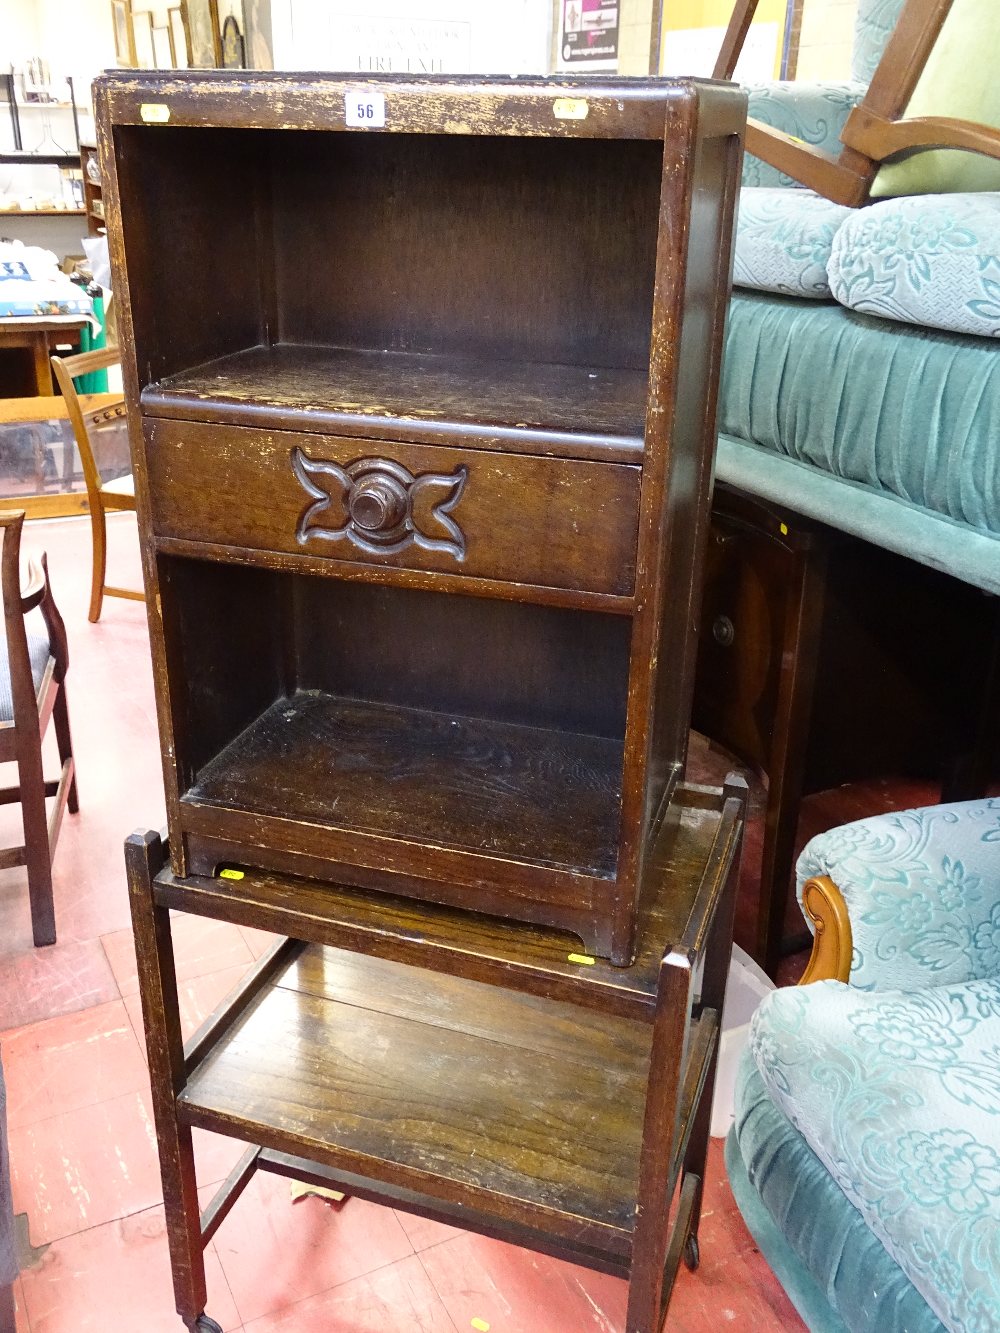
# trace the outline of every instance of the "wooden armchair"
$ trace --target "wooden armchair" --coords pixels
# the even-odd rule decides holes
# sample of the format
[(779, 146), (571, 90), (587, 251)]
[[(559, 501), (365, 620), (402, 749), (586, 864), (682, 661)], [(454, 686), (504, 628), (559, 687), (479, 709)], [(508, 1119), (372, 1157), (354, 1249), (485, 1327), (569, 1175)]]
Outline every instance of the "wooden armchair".
[(120, 356), (117, 348), (104, 348), (65, 358), (53, 355), (51, 362), (56, 379), (66, 404), (82, 464), (92, 525), (93, 566), (91, 598), (88, 617), (91, 622), (99, 620), (105, 595), (143, 601), (143, 592), (106, 585), (106, 512), (134, 511), (136, 506), (132, 473), (107, 483), (103, 481), (95, 455), (94, 442), (102, 429), (123, 429), (126, 412), (124, 399), (95, 410), (88, 408), (86, 399), (78, 396), (74, 380), (80, 376), (118, 363)]
[[(25, 588), (20, 580), (20, 545), (24, 511), (0, 512), (0, 530), (3, 534), (0, 567), (5, 629), (4, 644), (5, 666), (0, 662), (0, 761), (17, 763), (18, 785), (0, 791), (0, 803), (21, 803), (24, 845), (0, 850), (0, 868), (27, 866), (33, 937), (36, 947), (56, 942), (51, 864), (65, 807), (75, 814), (78, 806), (72, 745), (64, 684), (69, 658), (64, 624), (52, 598), (44, 554), (39, 565), (29, 563)], [(54, 723), (61, 769), (58, 781), (44, 781), (41, 747), (50, 718)], [(42, 626), (28, 626), (25, 616), (40, 607)], [(50, 817), (46, 816), (46, 797), (56, 797)]]
[[(853, 208), (867, 202), (882, 164), (896, 155), (934, 148), (960, 149), (1000, 159), (1000, 132), (970, 120), (938, 115), (912, 115), (911, 102), (928, 102), (923, 79), (939, 39), (950, 15), (947, 60), (951, 67), (960, 69), (967, 54), (992, 39), (973, 22), (965, 21), (966, 0), (906, 0), (864, 97), (849, 115), (841, 137), (843, 147), (837, 157), (753, 118), (748, 121), (745, 150), (830, 200)], [(759, 0), (737, 0), (713, 74), (715, 78), (731, 79)]]

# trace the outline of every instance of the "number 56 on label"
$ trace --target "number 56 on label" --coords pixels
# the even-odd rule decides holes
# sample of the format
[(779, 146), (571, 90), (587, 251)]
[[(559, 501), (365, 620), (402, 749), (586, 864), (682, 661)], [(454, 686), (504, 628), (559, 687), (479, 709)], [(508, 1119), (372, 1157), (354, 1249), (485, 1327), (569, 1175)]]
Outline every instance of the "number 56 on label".
[(361, 91), (352, 91), (345, 95), (346, 126), (370, 128), (385, 127), (385, 98), (382, 93)]

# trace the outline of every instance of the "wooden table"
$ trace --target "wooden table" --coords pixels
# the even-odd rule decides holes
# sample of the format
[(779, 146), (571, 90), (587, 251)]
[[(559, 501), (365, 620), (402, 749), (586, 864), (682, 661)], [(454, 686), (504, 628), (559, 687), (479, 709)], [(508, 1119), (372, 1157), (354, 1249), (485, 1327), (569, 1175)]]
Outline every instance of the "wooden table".
[(18, 386), (40, 396), (51, 396), (53, 384), (49, 358), (57, 346), (69, 344), (79, 348), (81, 331), (90, 321), (86, 315), (67, 315), (63, 316), (8, 317), (0, 319), (0, 349), (25, 349), (31, 357), (31, 373), (23, 376), (23, 383)]

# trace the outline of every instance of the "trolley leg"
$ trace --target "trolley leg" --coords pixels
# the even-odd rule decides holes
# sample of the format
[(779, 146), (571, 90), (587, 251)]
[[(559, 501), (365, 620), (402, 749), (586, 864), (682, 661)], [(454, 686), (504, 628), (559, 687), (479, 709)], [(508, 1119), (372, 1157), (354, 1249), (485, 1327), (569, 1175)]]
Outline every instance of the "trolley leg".
[(154, 904), (152, 881), (167, 859), (159, 834), (149, 832), (132, 834), (124, 845), (155, 1121), (158, 1144), (170, 1258), (177, 1311), (191, 1333), (223, 1333), (217, 1324), (205, 1315), (206, 1279), (191, 1130), (177, 1120), (176, 1101), (186, 1082), (169, 911)]

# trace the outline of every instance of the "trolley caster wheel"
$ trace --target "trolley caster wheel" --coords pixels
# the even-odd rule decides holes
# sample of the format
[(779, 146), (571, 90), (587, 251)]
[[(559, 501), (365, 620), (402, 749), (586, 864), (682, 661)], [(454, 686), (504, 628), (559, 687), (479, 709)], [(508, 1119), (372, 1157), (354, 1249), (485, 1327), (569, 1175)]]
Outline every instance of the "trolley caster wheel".
[(698, 1268), (700, 1261), (700, 1249), (697, 1236), (692, 1234), (686, 1240), (683, 1253), (684, 1262), (687, 1268), (693, 1272)]
[(206, 1314), (202, 1314), (196, 1321), (192, 1329), (192, 1333), (223, 1333), (222, 1327), (215, 1321)]

